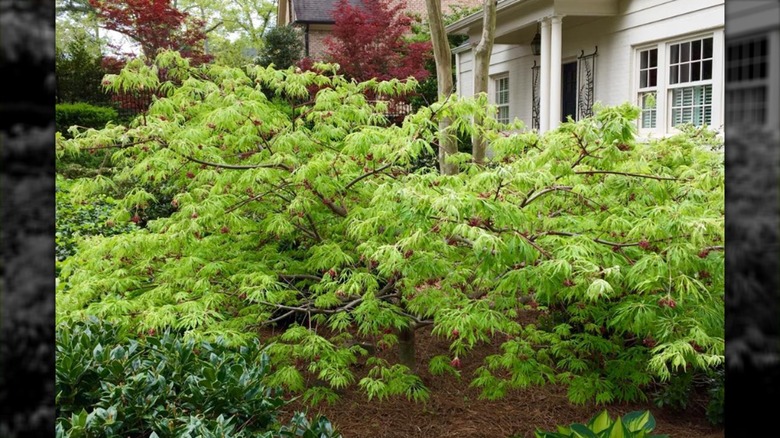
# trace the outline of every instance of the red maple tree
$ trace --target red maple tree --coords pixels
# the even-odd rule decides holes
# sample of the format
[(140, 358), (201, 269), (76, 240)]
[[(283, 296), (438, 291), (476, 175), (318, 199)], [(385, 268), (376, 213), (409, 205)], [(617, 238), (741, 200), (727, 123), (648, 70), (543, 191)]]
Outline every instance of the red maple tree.
[(372, 79), (386, 80), (394, 78), (405, 79), (411, 76), (421, 82), (431, 73), (425, 68), (425, 62), (431, 55), (431, 42), (411, 42), (407, 36), (411, 34), (412, 18), (404, 13), (402, 2), (391, 4), (391, 0), (363, 0), (361, 4), (353, 5), (347, 0), (339, 0), (334, 9), (333, 16), (335, 23), (332, 33), (326, 40), (326, 61), (339, 63), (342, 73), (346, 76), (361, 81)]
[(195, 65), (210, 61), (211, 57), (205, 53), (205, 34), (203, 21), (195, 18), (173, 6), (170, 0), (89, 0), (90, 5), (94, 8), (106, 29), (112, 30), (131, 38), (140, 44), (143, 54), (151, 58), (161, 49), (169, 49), (178, 51)]

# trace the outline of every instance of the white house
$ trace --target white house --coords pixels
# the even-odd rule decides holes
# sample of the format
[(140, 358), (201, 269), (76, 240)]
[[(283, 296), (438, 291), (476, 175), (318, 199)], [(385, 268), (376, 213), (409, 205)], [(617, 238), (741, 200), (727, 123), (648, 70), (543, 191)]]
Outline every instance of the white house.
[[(525, 122), (526, 126), (544, 131), (553, 129), (569, 117), (576, 120), (591, 114), (594, 101), (610, 105), (632, 102), (643, 108), (639, 122), (640, 134), (658, 136), (673, 132), (674, 126), (684, 123), (709, 126), (722, 130), (725, 118), (725, 81), (724, 0), (499, 0), (497, 7), (495, 46), (491, 57), (489, 95), (499, 109), (499, 118), (508, 121), (517, 118)], [(456, 49), (457, 94), (473, 95), (473, 48), (480, 38), (482, 19), (480, 11), (448, 26), (447, 33), (469, 35), (469, 41)]]

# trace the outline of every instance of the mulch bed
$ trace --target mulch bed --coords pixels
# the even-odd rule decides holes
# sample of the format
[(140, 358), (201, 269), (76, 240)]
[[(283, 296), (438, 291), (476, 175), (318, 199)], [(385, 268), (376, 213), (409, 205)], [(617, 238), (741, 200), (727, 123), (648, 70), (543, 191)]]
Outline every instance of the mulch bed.
[[(498, 353), (500, 344), (478, 346), (466, 357), (462, 357), (461, 380), (451, 375), (432, 376), (425, 366), (420, 366), (417, 372), (431, 393), (428, 402), (411, 402), (402, 397), (369, 401), (366, 394), (355, 384), (340, 392), (341, 398), (332, 405), (324, 403), (311, 408), (298, 399), (287, 407), (287, 415), (296, 410), (306, 410), (310, 416), (324, 414), (346, 438), (408, 438), (467, 437), (474, 438), (533, 437), (535, 429), (554, 431), (557, 425), (566, 425), (576, 422), (583, 423), (606, 407), (612, 417), (636, 410), (650, 410), (658, 423), (653, 433), (667, 434), (672, 438), (724, 438), (724, 428), (710, 425), (705, 416), (706, 397), (696, 393), (685, 411), (661, 409), (648, 402), (643, 403), (598, 405), (593, 403), (579, 406), (571, 404), (568, 400), (565, 387), (558, 385), (535, 386), (511, 392), (503, 399), (492, 401), (479, 399), (480, 389), (468, 387), (473, 373), (483, 362), (484, 357)], [(444, 339), (431, 336), (429, 327), (416, 331), (417, 363), (425, 364), (435, 355), (448, 354), (449, 343)], [(397, 352), (391, 349), (384, 352), (377, 352), (377, 356), (394, 363)], [(356, 382), (366, 376), (368, 368), (357, 367)], [(522, 319), (533, 320), (535, 316), (527, 313)]]

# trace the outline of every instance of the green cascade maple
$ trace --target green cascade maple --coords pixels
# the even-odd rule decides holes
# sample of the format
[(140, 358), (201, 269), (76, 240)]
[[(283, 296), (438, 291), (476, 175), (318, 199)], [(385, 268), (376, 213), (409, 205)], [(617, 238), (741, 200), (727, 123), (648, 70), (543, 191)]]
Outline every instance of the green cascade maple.
[[(477, 343), (501, 343), (501, 354), (488, 356), (471, 381), (489, 398), (532, 384), (565, 383), (574, 402), (643, 399), (645, 386), (691, 368), (705, 371), (723, 364), (723, 157), (711, 132), (689, 129), (676, 136), (644, 143), (634, 140), (636, 107), (599, 108), (595, 116), (541, 136), (487, 119), (481, 128), (493, 151), (490, 166), (475, 166), (467, 153), (449, 157), (461, 173), (446, 176), (416, 163), (436, 145), (440, 118), (454, 120), (445, 135), (472, 135), (471, 115), (485, 112), (486, 101), (451, 97), (408, 116), (400, 126), (387, 123), (382, 105), (365, 101), (366, 90), (390, 96), (409, 93), (416, 82), (348, 82), (333, 65), (319, 64), (314, 71), (278, 70), (256, 66), (243, 70), (213, 65), (192, 68), (174, 52), (162, 53), (151, 66), (140, 61), (107, 80), (114, 90), (160, 87), (166, 94), (130, 126), (111, 125), (57, 140), (58, 154), (115, 147), (112, 172), (76, 182), (70, 192), (76, 202), (108, 192), (124, 206), (112, 220), (147, 223), (139, 232), (85, 239), (76, 254), (64, 262), (57, 297), (58, 319), (67, 321), (93, 315), (140, 331), (174, 329), (193, 339), (221, 338), (234, 345), (249, 341), (264, 326), (280, 326), (281, 334), (268, 348), (275, 371), (269, 384), (281, 384), (314, 400), (336, 398), (334, 390), (358, 383), (371, 398), (398, 395), (424, 400), (428, 392), (414, 370), (425, 365), (435, 374), (455, 373)], [(414, 332), (422, 328), (450, 342), (450, 353), (421, 364), (414, 356)], [(156, 202), (155, 193), (170, 197), (175, 213), (146, 222), (145, 211)], [(400, 364), (366, 356), (374, 348), (399, 347)], [(163, 68), (179, 85), (159, 84), (154, 70)], [(538, 324), (519, 324), (517, 316), (522, 312), (540, 315)], [(353, 365), (362, 360), (369, 365), (369, 374), (358, 381)], [(312, 375), (325, 385), (307, 389), (305, 382)]]

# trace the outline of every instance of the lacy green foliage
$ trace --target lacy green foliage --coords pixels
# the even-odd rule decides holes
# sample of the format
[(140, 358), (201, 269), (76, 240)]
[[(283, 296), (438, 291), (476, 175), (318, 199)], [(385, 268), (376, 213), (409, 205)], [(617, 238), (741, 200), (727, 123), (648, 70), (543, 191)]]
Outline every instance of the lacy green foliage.
[(69, 188), (72, 183), (64, 178), (57, 178), (55, 190), (56, 198), (56, 218), (55, 251), (57, 260), (61, 261), (75, 253), (79, 242), (91, 236), (106, 236), (126, 233), (138, 228), (131, 222), (116, 224), (110, 219), (116, 206), (116, 201), (112, 198), (102, 195), (98, 196), (90, 202), (82, 204), (75, 204), (70, 200)]
[(290, 424), (281, 426), (276, 418), (278, 409), (285, 404), (279, 392), (263, 384), (269, 372), (269, 359), (257, 341), (248, 343), (240, 348), (230, 347), (219, 341), (215, 343), (184, 341), (180, 337), (167, 332), (159, 337), (152, 333), (137, 340), (128, 338), (121, 328), (92, 319), (86, 322), (59, 326), (57, 332), (56, 384), (58, 415), (56, 430), (58, 437), (100, 436), (261, 437), (296, 436), (337, 437), (327, 419), (319, 418), (312, 424), (301, 414), (297, 414)]
[(536, 438), (654, 438), (668, 438), (667, 435), (650, 434), (655, 427), (655, 419), (649, 411), (634, 411), (612, 420), (605, 409), (599, 414), (595, 416), (586, 424), (575, 423), (568, 427), (558, 426), (558, 432), (546, 432), (538, 430), (534, 433)]
[[(325, 64), (304, 73), (255, 66), (244, 71), (217, 66), (189, 67), (174, 54), (165, 53), (151, 66), (138, 63), (109, 80), (111, 88), (158, 87), (167, 91), (133, 127), (113, 126), (58, 142), (59, 155), (101, 145), (114, 147), (115, 174), (82, 181), (72, 191), (77, 200), (128, 187), (117, 222), (153, 203), (155, 186), (173, 194), (174, 214), (149, 222), (142, 232), (96, 239), (65, 263), (57, 303), (58, 319), (67, 320), (91, 314), (142, 330), (171, 328), (195, 339), (223, 338), (234, 345), (249, 341), (258, 327), (277, 324), (287, 330), (268, 352), (278, 370), (274, 382), (298, 392), (310, 376), (327, 385), (305, 392), (310, 400), (335, 399), (334, 389), (358, 383), (375, 396), (398, 394), (424, 399), (424, 392), (406, 370), (389, 363), (372, 362), (370, 378), (357, 383), (352, 366), (367, 352), (359, 342), (374, 341), (378, 349), (396, 346), (399, 330), (432, 325), (433, 335), (449, 340), (454, 369), (476, 344), (502, 342), (501, 353), (487, 358), (472, 382), (487, 397), (498, 397), (512, 389), (549, 382), (567, 383), (573, 402), (643, 399), (646, 384), (689, 369), (710, 369), (723, 364), (723, 154), (707, 148), (718, 140), (700, 131), (640, 144), (634, 140), (636, 107), (597, 108), (597, 115), (541, 136), (534, 132), (509, 133), (491, 117), (479, 128), (470, 123), (472, 115), (486, 110), (486, 100), (452, 98), (421, 109), (398, 125), (388, 125), (382, 105), (366, 102), (366, 91), (387, 96), (410, 93), (416, 84), (397, 81), (356, 83), (346, 80)], [(466, 153), (451, 156), (462, 172), (445, 177), (428, 168), (413, 170), (418, 159), (436, 145), (438, 120), (445, 116), (454, 120), (446, 135), (469, 135), (481, 128), (495, 153), (490, 167), (477, 167)], [(547, 316), (538, 326), (517, 324), (518, 311), (531, 307)], [(153, 70), (161, 68), (182, 84), (161, 83)], [(438, 358), (431, 370), (447, 372)]]

